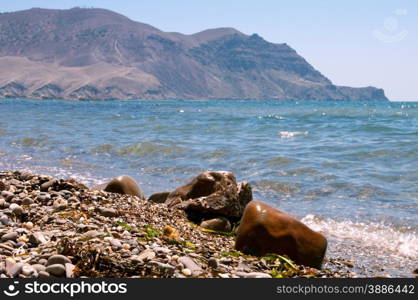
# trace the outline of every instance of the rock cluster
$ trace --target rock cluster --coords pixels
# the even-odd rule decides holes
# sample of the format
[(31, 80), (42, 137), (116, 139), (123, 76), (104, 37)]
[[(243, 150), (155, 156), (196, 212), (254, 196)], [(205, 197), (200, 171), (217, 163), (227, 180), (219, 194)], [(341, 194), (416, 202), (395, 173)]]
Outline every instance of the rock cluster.
[[(164, 277), (238, 278), (242, 277), (255, 278), (282, 277), (346, 277), (355, 276), (351, 271), (342, 270), (337, 272), (326, 269), (321, 270), (297, 265), (284, 256), (275, 255), (253, 256), (234, 250), (235, 241), (233, 232), (221, 232), (205, 229), (208, 219), (200, 226), (187, 219), (187, 212), (182, 209), (174, 209), (163, 203), (155, 203), (136, 196), (113, 193), (100, 190), (91, 190), (74, 180), (58, 180), (49, 176), (37, 175), (26, 172), (0, 172), (0, 278), (54, 277)], [(230, 196), (239, 203), (239, 187), (234, 185), (233, 177), (229, 176), (221, 180), (214, 179), (215, 185), (219, 185), (218, 191), (224, 188), (222, 180), (229, 180), (231, 187), (226, 189), (236, 196)], [(217, 215), (212, 228), (222, 228), (229, 218)], [(178, 192), (169, 194), (184, 195)], [(208, 196), (198, 195), (201, 199)]]

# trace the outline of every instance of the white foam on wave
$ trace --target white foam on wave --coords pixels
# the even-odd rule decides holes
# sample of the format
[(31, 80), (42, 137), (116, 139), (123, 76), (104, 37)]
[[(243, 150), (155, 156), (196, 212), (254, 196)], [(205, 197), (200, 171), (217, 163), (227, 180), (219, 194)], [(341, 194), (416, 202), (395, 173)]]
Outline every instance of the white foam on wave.
[(305, 136), (308, 135), (308, 131), (301, 132), (295, 131), (296, 132), (288, 131), (280, 131), (282, 132), (278, 132), (278, 135), (282, 137), (283, 138), (291, 138), (296, 136), (305, 135)]
[(347, 221), (337, 221), (330, 219), (324, 219), (310, 214), (300, 220), (314, 230), (322, 233), (327, 236), (335, 238), (339, 240), (345, 240), (353, 242), (364, 247), (379, 248), (380, 250), (389, 252), (389, 253), (413, 259), (418, 259), (418, 234), (416, 231), (408, 230), (403, 231), (380, 223), (366, 223)]

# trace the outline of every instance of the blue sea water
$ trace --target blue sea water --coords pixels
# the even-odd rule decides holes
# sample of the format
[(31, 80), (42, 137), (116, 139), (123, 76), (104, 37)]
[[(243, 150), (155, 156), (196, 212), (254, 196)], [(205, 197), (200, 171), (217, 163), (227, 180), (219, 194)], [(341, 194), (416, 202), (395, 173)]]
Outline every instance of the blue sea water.
[[(341, 248), (365, 249), (365, 262), (367, 250), (377, 245), (375, 257), (392, 255), (393, 259), (386, 262), (390, 273), (404, 275), (415, 266), (418, 252), (418, 103), (362, 102), (295, 102), (249, 101), (84, 101), (5, 99), (0, 101), (0, 170), (24, 169), (60, 177), (73, 177), (91, 186), (121, 174), (129, 174), (139, 181), (146, 195), (156, 192), (175, 189), (204, 170), (226, 170), (234, 172), (239, 181), (248, 180), (253, 186), (255, 199), (268, 203), (296, 217), (335, 240)], [(343, 251), (336, 246), (331, 252), (338, 257)], [(403, 274), (395, 272), (401, 267), (407, 269)]]

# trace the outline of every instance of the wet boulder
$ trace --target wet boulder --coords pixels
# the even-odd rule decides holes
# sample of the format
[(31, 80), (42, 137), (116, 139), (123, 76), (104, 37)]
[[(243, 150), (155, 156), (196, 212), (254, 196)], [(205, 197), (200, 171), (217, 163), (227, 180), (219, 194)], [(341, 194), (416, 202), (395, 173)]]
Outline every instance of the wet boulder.
[(166, 202), (167, 199), (170, 192), (159, 192), (151, 195), (148, 199), (148, 201), (156, 203), (162, 203)]
[(191, 220), (199, 222), (205, 219), (209, 219), (219, 217), (225, 217), (234, 221), (240, 219), (245, 207), (252, 199), (252, 192), (250, 184), (246, 182), (237, 184), (236, 179), (233, 173), (224, 171), (207, 171), (199, 175), (185, 185), (178, 188), (169, 194), (165, 203), (170, 207), (182, 209), (186, 212)]
[(107, 192), (116, 193), (124, 195), (129, 195), (136, 196), (142, 199), (146, 199), (138, 183), (131, 177), (126, 175), (121, 175), (123, 176), (116, 177), (106, 184), (103, 184), (93, 188), (93, 190), (103, 190)]
[(321, 234), (312, 230), (299, 221), (281, 211), (260, 202), (252, 201), (246, 207), (237, 232), (235, 247), (238, 250), (248, 254), (260, 256), (270, 253), (282, 255), (286, 255), (299, 264), (316, 268), (320, 268), (327, 248), (327, 239)]

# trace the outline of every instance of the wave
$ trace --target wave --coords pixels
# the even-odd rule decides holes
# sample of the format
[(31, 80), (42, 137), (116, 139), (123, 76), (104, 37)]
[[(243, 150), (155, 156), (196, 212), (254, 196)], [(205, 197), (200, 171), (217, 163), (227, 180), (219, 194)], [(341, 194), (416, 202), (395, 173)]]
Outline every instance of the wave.
[(379, 248), (379, 250), (400, 256), (412, 259), (418, 259), (418, 232), (409, 228), (396, 228), (379, 223), (367, 223), (347, 221), (336, 221), (332, 219), (321, 218), (311, 214), (304, 216), (301, 221), (313, 229), (322, 233), (327, 236), (342, 240), (353, 242), (364, 248)]

